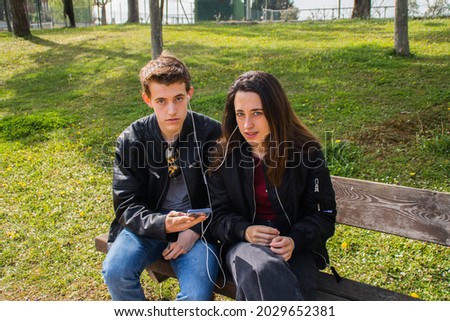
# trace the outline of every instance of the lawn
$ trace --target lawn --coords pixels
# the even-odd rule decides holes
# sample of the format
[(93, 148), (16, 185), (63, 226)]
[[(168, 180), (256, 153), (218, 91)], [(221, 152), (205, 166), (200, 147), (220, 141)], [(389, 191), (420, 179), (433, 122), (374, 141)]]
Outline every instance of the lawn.
[[(104, 254), (94, 251), (93, 238), (107, 231), (113, 215), (111, 196), (111, 169), (115, 139), (128, 124), (151, 112), (140, 98), (139, 70), (151, 57), (150, 28), (147, 24), (32, 31), (35, 37), (30, 40), (16, 38), (5, 32), (0, 34), (0, 113), (1, 191), (0, 222), (1, 261), (0, 300), (108, 300), (109, 296), (100, 274)], [(298, 115), (323, 140), (332, 174), (439, 191), (450, 192), (450, 88), (450, 19), (412, 20), (409, 26), (412, 57), (400, 58), (393, 55), (393, 20), (307, 22), (286, 24), (234, 25), (203, 24), (184, 26), (164, 26), (164, 47), (184, 60), (191, 70), (195, 92), (191, 108), (220, 120), (228, 87), (239, 74), (250, 69), (264, 70), (277, 76), (285, 87)], [(342, 275), (408, 294), (415, 293), (424, 300), (450, 300), (450, 248), (339, 226), (329, 245), (333, 264)], [(143, 276), (148, 298), (159, 300), (173, 299), (178, 285), (174, 280), (158, 285)]]

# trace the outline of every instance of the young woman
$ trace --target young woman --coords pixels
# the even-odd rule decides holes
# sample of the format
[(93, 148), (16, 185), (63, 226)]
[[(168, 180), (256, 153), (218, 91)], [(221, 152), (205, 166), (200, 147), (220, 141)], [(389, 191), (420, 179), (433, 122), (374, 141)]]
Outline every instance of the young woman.
[(325, 243), (334, 233), (336, 210), (335, 197), (329, 173), (318, 141), (296, 116), (279, 81), (273, 75), (260, 71), (249, 71), (238, 77), (228, 92), (222, 126), (222, 136), (218, 143), (216, 159), (211, 168), (210, 186), (213, 214), (210, 230), (213, 236), (225, 245), (225, 262), (237, 286), (236, 300), (313, 300), (317, 286), (318, 270), (323, 268), (329, 263)]

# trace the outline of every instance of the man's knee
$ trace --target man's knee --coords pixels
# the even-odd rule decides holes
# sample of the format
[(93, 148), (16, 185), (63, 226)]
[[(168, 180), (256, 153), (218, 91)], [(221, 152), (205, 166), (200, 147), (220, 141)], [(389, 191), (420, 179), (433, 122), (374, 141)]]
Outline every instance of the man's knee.
[(115, 262), (116, 260), (111, 259), (107, 258), (103, 263), (102, 273), (104, 281), (108, 286), (117, 283), (121, 283), (129, 281), (134, 281), (140, 278), (140, 273), (121, 264), (119, 264), (123, 262)]
[(108, 285), (109, 285), (114, 282), (117, 278), (116, 272), (118, 272), (112, 268), (111, 267), (110, 260), (106, 259), (105, 260), (103, 263), (103, 268), (101, 272), (105, 283)]

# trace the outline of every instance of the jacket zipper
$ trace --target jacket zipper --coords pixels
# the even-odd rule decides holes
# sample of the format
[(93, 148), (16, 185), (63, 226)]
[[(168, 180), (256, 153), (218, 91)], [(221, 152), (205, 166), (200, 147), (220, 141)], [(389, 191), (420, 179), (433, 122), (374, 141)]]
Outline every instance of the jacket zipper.
[(180, 166), (182, 176), (184, 181), (188, 196), (189, 202), (192, 209), (193, 204), (192, 206), (192, 203), (188, 187), (187, 186), (186, 180), (184, 172), (182, 168), (182, 166)]
[(152, 174), (158, 179), (160, 179), (160, 176), (157, 172), (150, 170), (151, 174)]
[[(156, 208), (159, 208), (160, 207), (160, 203), (162, 199), (165, 195), (167, 191), (167, 184), (169, 179), (167, 178), (166, 178), (164, 187), (163, 188), (163, 194), (162, 192), (157, 202)], [(158, 178), (159, 180), (159, 177)]]
[[(160, 206), (161, 201), (164, 195), (165, 196), (167, 192), (167, 189), (169, 178), (166, 176), (163, 189), (163, 194), (162, 192), (156, 204), (156, 208), (157, 210)], [(152, 174), (159, 179), (160, 179), (161, 176), (155, 172), (151, 171)], [(162, 141), (162, 146), (164, 146), (164, 144)]]
[(252, 176), (252, 181), (253, 199), (253, 214), (252, 223), (256, 222), (255, 221), (256, 215), (256, 205), (255, 186), (254, 188), (255, 181), (254, 183), (255, 175), (255, 162), (253, 159)]
[(188, 168), (190, 169), (195, 167), (195, 165), (196, 167), (198, 163), (199, 165), (199, 161), (194, 161), (194, 163), (189, 164)]
[(286, 217), (291, 228), (292, 228), (292, 226), (289, 216), (287, 214), (279, 196), (279, 195), (278, 191), (276, 187), (274, 187), (275, 192), (277, 197), (277, 199), (282, 209), (284, 214)]
[[(319, 179), (317, 178), (315, 178), (315, 184), (314, 191), (315, 193), (319, 193), (320, 192), (319, 187)], [(317, 196), (317, 211), (321, 212), (320, 204), (318, 200), (318, 194)]]

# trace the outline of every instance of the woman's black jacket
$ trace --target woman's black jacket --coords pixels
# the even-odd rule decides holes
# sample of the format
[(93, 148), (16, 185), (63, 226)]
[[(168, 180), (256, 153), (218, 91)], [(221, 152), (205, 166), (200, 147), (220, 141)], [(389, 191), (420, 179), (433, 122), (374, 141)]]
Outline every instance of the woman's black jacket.
[[(136, 234), (141, 236), (164, 240), (168, 237), (165, 232), (165, 216), (158, 212), (168, 189), (168, 176), (167, 163), (164, 154), (168, 144), (162, 138), (155, 114), (134, 121), (119, 137), (116, 145), (113, 178), (113, 196), (115, 216), (110, 228), (108, 242), (113, 242), (123, 227), (131, 230)], [(186, 184), (191, 205), (194, 208), (203, 208), (209, 206), (207, 190), (202, 172), (208, 164), (208, 149), (214, 145), (220, 133), (220, 123), (206, 116), (189, 111), (175, 147), (179, 150), (178, 164), (181, 168)], [(200, 233), (200, 225), (192, 227), (195, 231)], [(195, 122), (195, 132), (192, 122), (193, 118)]]
[[(269, 197), (278, 218), (285, 221), (292, 228), (288, 235), (296, 242), (294, 251), (309, 250), (315, 252), (317, 266), (322, 269), (328, 261), (328, 256), (325, 245), (327, 240), (334, 234), (336, 213), (335, 195), (328, 170), (326, 166), (323, 154), (320, 150), (316, 149), (306, 154), (300, 152), (292, 153), (283, 177), (282, 183), (279, 187), (275, 187), (268, 183), (266, 175), (267, 167), (263, 161), (263, 168)], [(244, 143), (241, 147), (233, 150), (219, 169), (210, 173), (209, 184), (212, 200), (213, 216), (210, 227), (210, 234), (222, 243), (229, 244), (245, 240), (245, 231), (247, 227), (253, 224), (256, 215), (253, 183), (254, 173), (254, 162), (248, 145)]]

